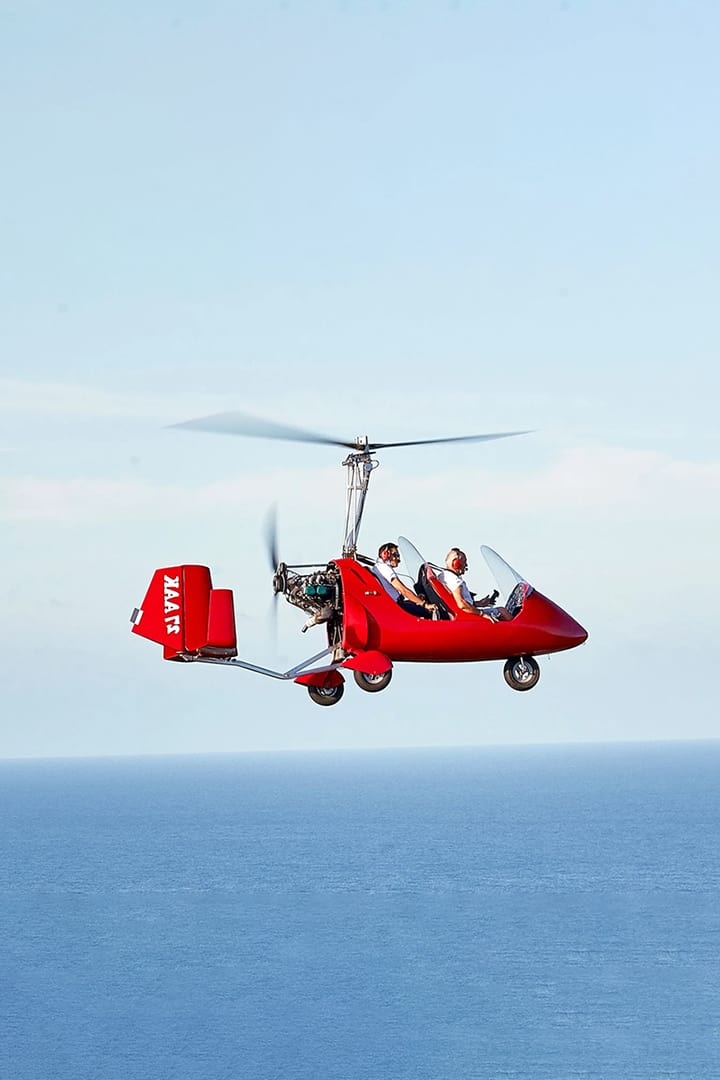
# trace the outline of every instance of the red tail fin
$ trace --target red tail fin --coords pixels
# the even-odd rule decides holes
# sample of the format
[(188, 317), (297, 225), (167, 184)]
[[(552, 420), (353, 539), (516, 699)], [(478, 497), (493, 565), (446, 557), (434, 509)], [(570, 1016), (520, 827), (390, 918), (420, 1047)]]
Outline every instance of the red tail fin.
[(233, 598), (230, 590), (212, 588), (210, 571), (207, 567), (195, 565), (183, 565), (156, 570), (141, 607), (134, 610), (132, 620), (134, 633), (163, 645), (165, 659), (176, 659), (181, 654), (199, 654), (229, 658), (237, 655)]

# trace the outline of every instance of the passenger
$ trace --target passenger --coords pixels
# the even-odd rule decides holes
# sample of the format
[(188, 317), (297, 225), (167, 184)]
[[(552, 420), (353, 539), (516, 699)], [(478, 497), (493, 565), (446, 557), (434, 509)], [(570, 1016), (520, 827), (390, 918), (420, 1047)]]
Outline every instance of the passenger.
[(469, 589), (462, 576), (468, 569), (467, 556), (460, 548), (453, 548), (448, 552), (445, 562), (445, 569), (437, 572), (437, 577), (452, 594), (456, 605), (460, 610), (487, 618), (494, 622), (501, 621), (509, 621), (513, 617), (505, 607), (499, 606), (493, 606), (493, 600), (497, 597), (497, 593), (485, 597), (479, 601), (474, 601)]
[(437, 611), (436, 605), (430, 603), (419, 596), (397, 576), (397, 568), (400, 562), (400, 554), (396, 544), (389, 542), (380, 546), (377, 559), (374, 565), (373, 570), (388, 594), (403, 610), (420, 618), (432, 619)]

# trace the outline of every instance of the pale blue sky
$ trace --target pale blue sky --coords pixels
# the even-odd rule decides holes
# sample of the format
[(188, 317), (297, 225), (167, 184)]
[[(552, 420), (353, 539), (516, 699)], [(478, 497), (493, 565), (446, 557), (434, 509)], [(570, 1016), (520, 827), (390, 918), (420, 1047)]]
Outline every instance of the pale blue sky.
[[(717, 45), (720, 9), (708, 2), (209, 3), (0, 2), (0, 488), (3, 685), (0, 756), (714, 736), (713, 679), (720, 529), (720, 442), (717, 422), (720, 258)], [(499, 665), (399, 668), (386, 695), (363, 695), (352, 686), (333, 710), (313, 706), (304, 690), (236, 672), (163, 664), (156, 648), (130, 635), (128, 619), (156, 565), (205, 561), (219, 585), (235, 588), (241, 652), (248, 660), (288, 667), (322, 646), (322, 631), (300, 636), (301, 614), (283, 604), (277, 650), (265, 630), (271, 595), (260, 532), (265, 508), (278, 498), (282, 555), (292, 562), (331, 559), (341, 543), (344, 479), (338, 451), (166, 431), (166, 424), (230, 407), (344, 437), (366, 432), (377, 441), (528, 427), (537, 434), (494, 444), (386, 454), (375, 476), (361, 539), (365, 551), (402, 532), (435, 560), (457, 542), (471, 554), (471, 583), (486, 587), (479, 545), (491, 544), (590, 630), (584, 648), (543, 661), (541, 683), (528, 695), (506, 689)]]

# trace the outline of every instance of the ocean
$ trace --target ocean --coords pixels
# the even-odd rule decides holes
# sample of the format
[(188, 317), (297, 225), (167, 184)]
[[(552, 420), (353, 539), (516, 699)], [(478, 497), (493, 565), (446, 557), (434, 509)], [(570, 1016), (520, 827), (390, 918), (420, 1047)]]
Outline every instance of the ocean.
[(0, 1076), (5, 1080), (472, 1080), (705, 1080), (720, 1077), (720, 743), (501, 748), (0, 762)]

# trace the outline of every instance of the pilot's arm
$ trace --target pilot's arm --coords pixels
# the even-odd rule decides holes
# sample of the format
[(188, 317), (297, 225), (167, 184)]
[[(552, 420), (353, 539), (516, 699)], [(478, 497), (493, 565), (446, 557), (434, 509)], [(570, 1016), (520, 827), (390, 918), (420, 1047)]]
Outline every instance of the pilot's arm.
[(406, 600), (419, 605), (430, 610), (434, 609), (436, 605), (431, 604), (426, 600), (418, 595), (411, 589), (398, 577), (391, 577), (391, 583)]
[(469, 602), (463, 593), (462, 582), (458, 580), (457, 585), (451, 590), (453, 597), (455, 603), (460, 610), (468, 613), (486, 618), (494, 622), (494, 620), (490, 614), (481, 610), (473, 604)]

